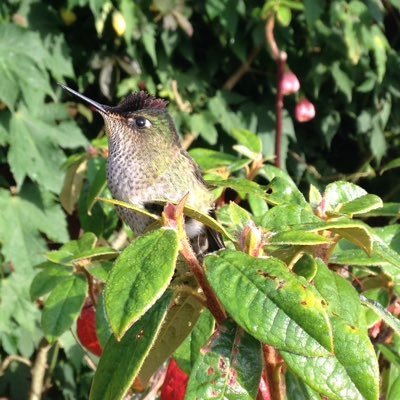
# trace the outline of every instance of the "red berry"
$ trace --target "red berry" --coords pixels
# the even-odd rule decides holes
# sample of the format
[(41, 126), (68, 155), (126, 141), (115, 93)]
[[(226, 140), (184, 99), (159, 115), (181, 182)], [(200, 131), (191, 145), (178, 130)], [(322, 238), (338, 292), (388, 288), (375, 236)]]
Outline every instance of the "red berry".
[(185, 395), (189, 376), (183, 371), (179, 367), (177, 363), (174, 359), (171, 359), (170, 363), (169, 363), (164, 382), (161, 391), (161, 400), (184, 400)]
[(304, 99), (297, 103), (295, 110), (295, 116), (297, 121), (300, 122), (306, 122), (311, 120), (315, 117), (316, 111), (314, 106), (309, 100), (305, 99)]
[(91, 305), (83, 308), (79, 317), (77, 321), (77, 335), (82, 345), (87, 349), (97, 356), (101, 356), (102, 352), (102, 349), (97, 337), (96, 328), (96, 309)]
[(298, 92), (300, 88), (300, 83), (297, 77), (293, 72), (289, 71), (285, 72), (280, 83), (280, 87), (283, 95), (285, 96), (293, 94)]

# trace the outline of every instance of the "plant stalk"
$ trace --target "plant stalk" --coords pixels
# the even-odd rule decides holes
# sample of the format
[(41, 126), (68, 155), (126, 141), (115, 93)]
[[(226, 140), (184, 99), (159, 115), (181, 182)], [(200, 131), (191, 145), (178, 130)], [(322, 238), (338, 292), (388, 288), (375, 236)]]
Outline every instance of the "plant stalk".
[(284, 75), (286, 64), (287, 56), (286, 52), (280, 50), (276, 42), (274, 34), (275, 18), (276, 17), (272, 16), (267, 20), (266, 27), (266, 38), (270, 48), (273, 57), (278, 67), (277, 83), (276, 106), (276, 123), (275, 146), (275, 152), (276, 156), (275, 163), (276, 167), (281, 168), (282, 166), (282, 150), (283, 128), (283, 114), (284, 98), (281, 86), (281, 82)]

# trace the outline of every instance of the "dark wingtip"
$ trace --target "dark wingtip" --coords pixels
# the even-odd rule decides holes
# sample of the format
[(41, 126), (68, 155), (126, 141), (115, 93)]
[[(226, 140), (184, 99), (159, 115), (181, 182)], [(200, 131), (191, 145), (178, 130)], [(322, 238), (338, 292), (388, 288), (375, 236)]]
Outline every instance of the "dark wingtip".
[(149, 109), (161, 110), (166, 109), (168, 102), (164, 100), (150, 95), (146, 91), (141, 91), (137, 93), (133, 93), (129, 95), (120, 103), (116, 106), (112, 108), (112, 112), (120, 114), (142, 110), (151, 110)]

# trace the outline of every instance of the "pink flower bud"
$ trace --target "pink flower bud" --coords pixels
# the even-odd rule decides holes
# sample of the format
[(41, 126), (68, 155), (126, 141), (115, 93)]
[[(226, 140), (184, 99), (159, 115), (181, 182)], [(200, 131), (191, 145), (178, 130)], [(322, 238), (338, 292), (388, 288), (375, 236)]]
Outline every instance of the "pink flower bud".
[(293, 72), (289, 71), (285, 72), (280, 83), (280, 87), (283, 95), (285, 96), (293, 94), (298, 92), (300, 88), (300, 83), (297, 77)]
[(263, 237), (262, 230), (255, 225), (253, 221), (249, 221), (245, 228), (241, 233), (240, 238), (240, 242), (242, 250), (246, 253), (255, 257), (260, 257), (263, 253)]
[(295, 110), (295, 117), (298, 122), (306, 122), (311, 120), (315, 117), (316, 111), (314, 106), (308, 99), (304, 99), (297, 103)]

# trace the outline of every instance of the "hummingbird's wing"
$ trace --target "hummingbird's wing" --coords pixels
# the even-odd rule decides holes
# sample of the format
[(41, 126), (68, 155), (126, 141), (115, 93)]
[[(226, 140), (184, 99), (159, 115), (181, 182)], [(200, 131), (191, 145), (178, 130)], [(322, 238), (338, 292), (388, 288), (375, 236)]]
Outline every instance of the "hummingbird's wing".
[[(218, 232), (208, 227), (206, 227), (206, 231), (208, 243), (208, 246), (207, 253), (210, 253), (225, 248), (225, 245), (221, 234)], [(212, 209), (209, 213), (209, 214), (212, 218), (216, 219), (215, 209)]]

